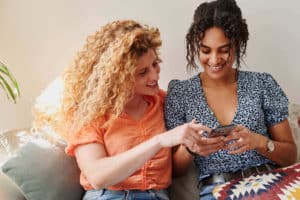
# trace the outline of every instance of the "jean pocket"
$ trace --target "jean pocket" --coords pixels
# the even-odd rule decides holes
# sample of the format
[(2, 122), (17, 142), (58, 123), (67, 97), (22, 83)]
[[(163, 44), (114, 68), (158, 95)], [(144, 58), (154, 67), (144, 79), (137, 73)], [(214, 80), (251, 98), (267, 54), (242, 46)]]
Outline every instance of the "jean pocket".
[(96, 200), (100, 197), (102, 196), (103, 192), (102, 190), (88, 190), (90, 191), (86, 191), (85, 196), (84, 194), (83, 200)]
[(153, 192), (157, 200), (169, 200), (169, 198), (167, 190), (154, 190)]

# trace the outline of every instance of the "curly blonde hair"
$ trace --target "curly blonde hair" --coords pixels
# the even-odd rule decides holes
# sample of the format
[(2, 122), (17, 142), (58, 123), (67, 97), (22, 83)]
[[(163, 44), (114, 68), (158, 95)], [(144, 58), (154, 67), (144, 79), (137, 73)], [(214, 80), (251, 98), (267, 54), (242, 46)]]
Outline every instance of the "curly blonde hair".
[(151, 48), (158, 54), (158, 49), (161, 45), (160, 34), (158, 28), (151, 28), (131, 20), (124, 20), (122, 21), (115, 21), (104, 26), (93, 35), (89, 36), (83, 50), (79, 52), (72, 65), (67, 68), (64, 74), (64, 90), (62, 104), (62, 122), (68, 131), (77, 132), (83, 127), (95, 121), (100, 117), (108, 118), (106, 125), (110, 123), (120, 115), (129, 97), (133, 94), (135, 81), (134, 76), (138, 59)]

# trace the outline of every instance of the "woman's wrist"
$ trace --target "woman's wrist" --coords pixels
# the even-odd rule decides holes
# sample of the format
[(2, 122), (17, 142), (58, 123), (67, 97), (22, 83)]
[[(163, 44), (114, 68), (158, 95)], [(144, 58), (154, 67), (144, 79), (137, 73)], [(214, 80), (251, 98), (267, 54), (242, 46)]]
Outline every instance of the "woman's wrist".
[(259, 135), (262, 137), (258, 139), (260, 140), (256, 140), (261, 142), (257, 143), (259, 144), (257, 148), (255, 149), (264, 154), (268, 151), (267, 147), (267, 143), (269, 139), (267, 136)]
[(191, 150), (186, 146), (185, 147), (186, 151), (191, 155), (194, 156), (198, 155), (197, 154)]
[(163, 135), (161, 134), (154, 136), (153, 139), (156, 144), (159, 145), (160, 148), (163, 148), (164, 147), (162, 141), (161, 136)]
[(154, 137), (156, 142), (157, 142), (161, 149), (162, 148), (167, 148), (175, 146), (172, 141), (172, 140), (169, 139), (168, 134), (169, 131), (161, 134), (159, 134)]

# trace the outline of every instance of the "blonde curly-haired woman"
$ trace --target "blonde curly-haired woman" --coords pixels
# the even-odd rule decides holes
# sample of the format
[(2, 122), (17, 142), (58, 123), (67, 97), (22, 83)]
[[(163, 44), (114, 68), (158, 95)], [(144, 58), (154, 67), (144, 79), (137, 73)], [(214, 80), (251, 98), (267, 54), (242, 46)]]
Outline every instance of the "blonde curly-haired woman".
[(160, 61), (158, 50), (161, 45), (159, 29), (149, 27), (130, 20), (111, 22), (104, 26), (92, 36), (88, 37), (84, 50), (80, 52), (72, 65), (66, 71), (64, 77), (64, 90), (62, 112), (62, 120), (64, 127), (64, 132), (67, 136), (68, 144), (66, 151), (68, 155), (75, 156), (81, 171), (80, 182), (87, 192), (83, 199), (88, 200), (95, 199), (99, 200), (110, 199), (141, 199), (145, 200), (168, 199), (166, 188), (171, 184), (172, 160), (171, 147), (182, 144), (194, 152), (198, 152), (197, 142), (199, 138), (199, 133), (210, 130), (193, 121), (166, 132), (164, 121), (163, 108), (165, 93), (160, 89), (158, 84), (160, 68)]

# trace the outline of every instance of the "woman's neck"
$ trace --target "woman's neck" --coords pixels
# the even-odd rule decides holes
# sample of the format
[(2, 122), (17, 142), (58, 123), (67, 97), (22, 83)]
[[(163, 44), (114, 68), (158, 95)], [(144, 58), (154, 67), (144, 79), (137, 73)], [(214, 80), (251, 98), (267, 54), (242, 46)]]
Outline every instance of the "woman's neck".
[(145, 97), (138, 95), (136, 95), (130, 99), (126, 104), (124, 107), (124, 113), (128, 114), (130, 116), (134, 119), (138, 120), (139, 119), (143, 116), (148, 106), (148, 102), (143, 98)]
[(219, 79), (213, 79), (209, 77), (206, 73), (200, 73), (200, 77), (202, 86), (205, 87), (222, 87), (234, 84), (237, 80), (237, 75), (238, 71), (236, 69), (232, 69), (227, 76), (224, 77)]

